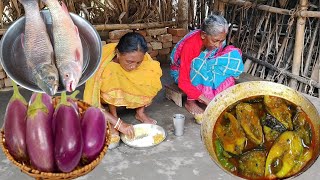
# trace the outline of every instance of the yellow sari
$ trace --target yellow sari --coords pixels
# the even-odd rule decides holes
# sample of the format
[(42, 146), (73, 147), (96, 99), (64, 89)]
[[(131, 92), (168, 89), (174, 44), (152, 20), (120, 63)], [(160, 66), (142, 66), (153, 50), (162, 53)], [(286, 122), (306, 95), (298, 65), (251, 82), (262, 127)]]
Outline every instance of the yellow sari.
[(101, 107), (101, 102), (117, 106), (124, 106), (132, 109), (144, 106), (150, 104), (152, 100), (162, 88), (160, 77), (162, 76), (162, 72), (159, 62), (152, 59), (148, 53), (146, 53), (140, 66), (135, 70), (128, 72), (123, 69), (119, 64), (111, 61), (115, 55), (115, 51), (116, 43), (109, 43), (111, 44), (104, 45), (102, 49), (102, 56), (100, 66), (93, 76), (86, 82), (83, 99), (86, 102), (94, 106)]

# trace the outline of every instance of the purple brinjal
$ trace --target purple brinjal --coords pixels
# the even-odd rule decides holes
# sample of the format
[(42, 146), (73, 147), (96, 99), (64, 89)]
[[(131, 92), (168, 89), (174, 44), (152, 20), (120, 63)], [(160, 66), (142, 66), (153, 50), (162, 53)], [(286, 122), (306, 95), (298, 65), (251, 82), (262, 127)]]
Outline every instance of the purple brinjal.
[(86, 164), (89, 163), (98, 157), (103, 148), (105, 143), (106, 131), (106, 120), (104, 116), (104, 115), (100, 109), (96, 107), (91, 107), (87, 108), (82, 119), (81, 124), (83, 140), (83, 145), (82, 162)]
[(26, 131), (26, 124), (27, 108), (27, 103), (25, 99), (19, 92), (17, 85), (13, 82), (12, 82), (14, 89), (13, 95), (12, 96), (7, 106), (6, 111), (4, 117), (4, 127), (5, 143), (9, 152), (14, 158), (14, 159), (19, 161), (23, 161), (27, 159), (26, 139), (25, 135)]
[[(76, 95), (81, 91), (77, 90), (72, 93), (72, 94), (67, 97), (67, 101), (72, 105), (72, 108), (73, 106), (78, 113), (79, 113), (77, 102), (75, 100)], [(55, 119), (53, 119), (52, 121), (53, 125), (52, 123), (53, 134), (55, 135)], [(59, 101), (58, 99), (58, 104), (59, 104), (61, 99)]]
[(48, 94), (53, 95), (56, 93), (59, 85), (59, 76), (58, 71), (55, 65), (53, 48), (48, 34), (46, 28), (46, 26), (40, 14), (38, 0), (18, 0), (23, 5), (25, 12), (25, 32), (21, 35), (22, 47), (23, 47), (28, 69), (29, 69), (32, 76), (38, 87)]
[(67, 91), (71, 92), (75, 90), (82, 74), (83, 62), (83, 53), (82, 44), (77, 26), (73, 22), (65, 4), (62, 1), (62, 6), (60, 5), (58, 0), (41, 0), (46, 4), (50, 11), (52, 19), (52, 30), (54, 42), (54, 47), (56, 60), (56, 64), (59, 72), (62, 83)]
[(32, 166), (33, 166), (40, 171), (48, 172), (52, 172), (54, 169), (55, 160), (54, 162), (54, 141), (52, 129), (52, 125), (53, 107), (50, 95), (38, 93), (35, 95), (35, 101), (32, 97), (30, 100), (30, 104), (28, 108), (28, 112), (26, 124), (26, 135), (27, 149)]
[(56, 108), (54, 113), (53, 120), (55, 123), (55, 146), (54, 151), (56, 163), (57, 167), (63, 172), (70, 172), (78, 165), (81, 158), (82, 153), (83, 143), (81, 131), (81, 126), (79, 117), (78, 113), (75, 109), (67, 100), (66, 94), (64, 91), (61, 95), (61, 100)]

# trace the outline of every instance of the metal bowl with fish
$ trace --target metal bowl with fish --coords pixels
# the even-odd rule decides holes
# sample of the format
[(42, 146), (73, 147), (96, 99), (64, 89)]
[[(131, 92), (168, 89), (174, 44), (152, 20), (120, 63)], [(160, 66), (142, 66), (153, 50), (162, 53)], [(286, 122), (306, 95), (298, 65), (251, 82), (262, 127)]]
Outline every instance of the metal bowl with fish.
[(308, 99), (298, 92), (286, 86), (276, 83), (264, 81), (252, 81), (238, 84), (225, 90), (216, 96), (208, 106), (205, 111), (201, 128), (201, 136), (206, 149), (215, 163), (226, 172), (236, 178), (255, 179), (282, 179), (295, 177), (301, 174), (311, 167), (319, 156), (319, 151), (320, 135), (319, 130), (320, 122), (319, 113), (315, 107)]
[[(25, 15), (17, 20), (11, 25), (3, 36), (1, 40), (0, 49), (0, 61), (5, 71), (9, 77), (19, 85), (29, 90), (36, 92), (43, 92), (43, 90), (38, 87), (33, 77), (31, 72), (28, 70), (25, 57), (21, 38), (25, 30)], [(102, 48), (101, 45), (101, 40), (99, 35), (93, 26), (89, 22), (78, 15), (73, 13), (70, 13), (71, 18), (78, 29), (82, 45), (83, 53), (83, 63), (82, 74), (80, 79), (77, 85), (77, 87), (85, 83), (95, 72), (99, 66), (100, 62)], [(49, 35), (52, 42), (52, 31), (50, 31), (52, 25), (52, 21), (50, 13), (48, 9), (45, 9), (40, 12), (46, 26)], [(58, 92), (64, 91), (66, 90), (60, 81)]]

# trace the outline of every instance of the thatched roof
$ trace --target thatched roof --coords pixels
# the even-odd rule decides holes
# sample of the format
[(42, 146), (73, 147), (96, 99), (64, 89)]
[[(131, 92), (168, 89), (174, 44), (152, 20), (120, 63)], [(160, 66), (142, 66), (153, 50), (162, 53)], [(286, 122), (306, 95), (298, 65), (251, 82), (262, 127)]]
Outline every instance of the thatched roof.
[[(175, 11), (172, 5), (172, 0), (63, 0), (67, 6), (69, 11), (80, 15), (85, 18), (93, 24), (133, 23), (156, 22), (161, 22), (171, 20), (174, 15)], [(1, 0), (0, 4), (0, 23), (1, 27), (4, 27), (10, 24), (24, 14), (24, 10), (22, 6), (18, 0)], [(43, 3), (39, 0), (39, 5), (41, 9), (44, 8)]]

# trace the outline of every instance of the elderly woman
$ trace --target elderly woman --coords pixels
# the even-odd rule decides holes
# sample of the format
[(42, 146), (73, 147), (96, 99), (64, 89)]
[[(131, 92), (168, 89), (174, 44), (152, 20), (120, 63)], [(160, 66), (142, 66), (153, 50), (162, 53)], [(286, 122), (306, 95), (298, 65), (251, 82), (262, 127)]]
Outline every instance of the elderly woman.
[(228, 31), (228, 23), (224, 17), (216, 15), (209, 15), (204, 21), (200, 30), (196, 30), (189, 33), (176, 44), (171, 54), (171, 74), (180, 89), (182, 89), (187, 95), (187, 100), (185, 104), (185, 108), (196, 117), (196, 115), (200, 115), (205, 111), (196, 103), (198, 101), (206, 105), (219, 93), (229, 87), (234, 85), (235, 83), (234, 77), (239, 76), (243, 71), (243, 64), (240, 50), (232, 46), (225, 46), (225, 41)]
[(153, 60), (147, 52), (148, 50), (147, 44), (143, 36), (138, 33), (131, 32), (124, 35), (120, 40), (118, 44), (112, 43), (103, 46), (101, 62), (99, 68), (92, 78), (89, 79), (86, 83), (84, 93), (84, 100), (90, 104), (98, 106), (102, 104), (107, 104), (109, 108), (110, 113), (104, 112), (107, 118), (115, 128), (117, 130), (132, 137), (133, 135), (133, 130), (132, 126), (122, 121), (118, 116), (117, 111), (117, 107), (123, 106), (132, 109), (136, 109), (136, 113), (135, 118), (141, 122), (144, 123), (156, 124), (157, 122), (145, 113), (145, 107), (151, 104), (152, 100), (157, 94), (162, 87), (160, 79), (162, 72), (159, 62)]

